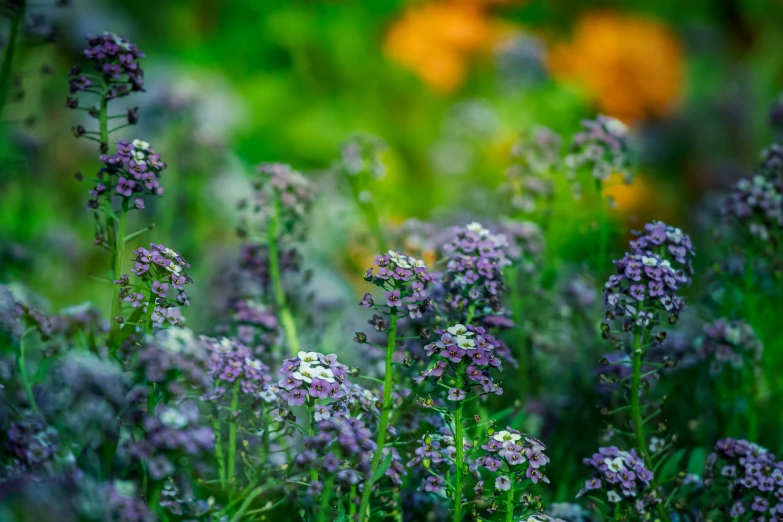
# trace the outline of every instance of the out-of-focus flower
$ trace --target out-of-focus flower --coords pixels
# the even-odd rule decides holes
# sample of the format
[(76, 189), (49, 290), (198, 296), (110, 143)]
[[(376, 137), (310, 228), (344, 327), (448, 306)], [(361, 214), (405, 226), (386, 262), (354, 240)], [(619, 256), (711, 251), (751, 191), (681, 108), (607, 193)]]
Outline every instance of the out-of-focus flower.
[(668, 28), (657, 21), (636, 16), (603, 11), (587, 13), (579, 19), (570, 41), (556, 45), (550, 51), (548, 58), (550, 70), (556, 79), (575, 82), (583, 87), (605, 113), (632, 122), (649, 117), (658, 117), (667, 115), (674, 109), (682, 94), (684, 77), (684, 57), (680, 42)]
[(468, 61), (471, 56), (490, 48), (494, 36), (489, 18), (484, 8), (483, 2), (451, 1), (436, 1), (408, 8), (389, 30), (384, 46), (386, 54), (399, 63), (415, 72), (426, 83), (432, 88), (441, 92), (451, 92), (461, 84), (467, 72)]

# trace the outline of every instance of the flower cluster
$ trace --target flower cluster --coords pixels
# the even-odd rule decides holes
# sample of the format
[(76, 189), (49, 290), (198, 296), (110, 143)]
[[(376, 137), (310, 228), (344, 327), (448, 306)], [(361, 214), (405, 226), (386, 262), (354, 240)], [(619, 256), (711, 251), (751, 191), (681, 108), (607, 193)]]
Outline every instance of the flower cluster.
[(463, 228), (455, 228), (453, 237), (443, 248), (443, 253), (447, 260), (447, 265), (443, 277), (443, 284), (447, 293), (446, 306), (462, 320), (472, 313), (467, 309), (473, 309), (475, 314), (483, 315), (500, 310), (502, 305), (500, 300), (503, 290), (502, 269), (511, 263), (505, 254), (508, 244), (504, 235), (492, 235), (489, 230), (474, 222)]
[(6, 448), (13, 460), (9, 469), (0, 470), (0, 483), (4, 475), (14, 475), (27, 472), (46, 472), (52, 465), (58, 445), (58, 434), (55, 429), (45, 424), (41, 419), (33, 418), (11, 423), (5, 434)]
[(573, 179), (576, 175), (577, 171), (583, 167), (589, 167), (594, 178), (601, 181), (606, 181), (612, 173), (618, 173), (622, 175), (626, 183), (632, 183), (632, 174), (630, 170), (631, 157), (628, 130), (626, 126), (618, 120), (604, 115), (599, 115), (595, 120), (583, 120), (581, 124), (583, 129), (572, 138), (571, 151), (565, 158), (565, 163)]
[[(183, 322), (178, 306), (190, 306), (190, 300), (183, 286), (193, 282), (184, 270), (191, 267), (178, 253), (163, 245), (151, 243), (149, 249), (141, 247), (134, 251), (135, 266), (130, 270), (142, 280), (139, 284), (132, 284), (127, 274), (114, 281), (121, 286), (119, 297), (132, 308), (143, 307), (149, 320), (161, 326), (166, 320), (180, 326)], [(176, 294), (176, 299), (170, 299), (168, 296), (170, 287)]]
[(268, 367), (261, 361), (253, 356), (249, 348), (235, 340), (227, 338), (215, 339), (203, 336), (201, 339), (209, 354), (207, 364), (208, 373), (213, 379), (213, 389), (203, 398), (209, 400), (218, 400), (226, 393), (227, 389), (233, 387), (236, 393), (240, 391), (244, 394), (257, 397), (266, 390), (271, 380)]
[(509, 187), (512, 197), (511, 203), (514, 210), (527, 214), (535, 213), (538, 209), (540, 200), (550, 200), (554, 195), (553, 181), (551, 174), (558, 167), (560, 160), (560, 151), (562, 144), (562, 137), (548, 128), (539, 126), (533, 129), (532, 137), (522, 140), (513, 146), (511, 153), (511, 165), (506, 172)]
[(102, 197), (109, 205), (113, 196), (119, 196), (123, 198), (123, 204), (128, 207), (132, 198), (134, 208), (141, 209), (145, 208), (143, 196), (158, 196), (163, 194), (164, 190), (159, 181), (162, 172), (168, 166), (160, 159), (160, 154), (150, 147), (149, 143), (136, 139), (131, 142), (122, 138), (117, 143), (117, 154), (112, 155), (102, 154), (99, 159), (103, 165), (98, 174), (98, 183), (88, 192), (92, 198), (88, 203), (89, 208), (98, 209)]
[(726, 221), (739, 223), (753, 237), (765, 243), (771, 239), (778, 240), (783, 229), (783, 177), (775, 178), (756, 175), (749, 179), (742, 179), (735, 186), (725, 202), (722, 211)]
[[(448, 427), (442, 426), (438, 433), (424, 435), (415, 449), (413, 458), (407, 463), (407, 467), (422, 466), (426, 472), (427, 476), (422, 483), (420, 489), (425, 492), (437, 494), (441, 493), (445, 488), (443, 476), (449, 475), (454, 467), (457, 453), (455, 438)], [(468, 456), (474, 445), (465, 437), (463, 444), (464, 463), (473, 474), (478, 474), (477, 464)]]
[(609, 323), (616, 317), (625, 317), (628, 330), (635, 325), (643, 329), (651, 329), (658, 321), (657, 312), (662, 311), (668, 314), (670, 322), (675, 322), (685, 305), (683, 297), (677, 295), (681, 287), (689, 285), (691, 281), (692, 270), (690, 259), (694, 253), (690, 238), (680, 230), (666, 225), (660, 222), (654, 222), (646, 225), (644, 233), (637, 233), (638, 238), (631, 242), (631, 252), (625, 254), (623, 258), (615, 262), (619, 274), (611, 276), (605, 286), (604, 299), (610, 309), (602, 327), (608, 333)]
[(425, 346), (426, 354), (434, 358), (434, 362), (415, 379), (418, 384), (427, 379), (441, 381), (447, 377), (456, 379), (457, 385), (449, 389), (447, 399), (451, 401), (461, 401), (465, 399), (468, 391), (475, 387), (481, 387), (483, 393), (502, 395), (503, 390), (493, 379), (490, 370), (502, 371), (502, 362), (495, 351), (501, 344), (482, 327), (457, 324), (443, 331), (436, 331), (440, 336), (439, 340)]
[[(761, 171), (764, 175), (773, 179), (777, 178), (778, 182), (783, 181), (780, 177), (783, 177), (783, 145), (779, 144), (773, 144), (762, 151), (760, 167)], [(783, 115), (783, 99), (778, 103), (779, 108), (779, 112)], [(783, 122), (783, 117), (782, 115), (781, 120)], [(783, 124), (781, 126), (783, 129)]]
[(703, 326), (703, 335), (695, 341), (695, 347), (699, 356), (711, 360), (710, 371), (714, 374), (719, 374), (728, 365), (736, 369), (747, 366), (754, 367), (760, 363), (763, 347), (761, 342), (750, 325), (743, 321), (732, 321), (722, 318)]
[[(88, 45), (83, 54), (94, 63), (96, 70), (109, 88), (106, 94), (107, 99), (111, 99), (125, 96), (133, 92), (143, 91), (144, 72), (139, 63), (139, 59), (146, 57), (135, 45), (124, 38), (109, 32), (102, 35), (87, 38)], [(71, 95), (90, 90), (94, 85), (89, 75), (83, 75), (79, 67), (73, 67), (70, 74), (69, 91)], [(78, 106), (78, 101), (74, 98), (68, 98), (67, 107), (75, 108)]]
[(150, 476), (156, 480), (162, 480), (172, 475), (180, 455), (196, 456), (202, 454), (208, 454), (214, 449), (215, 439), (212, 427), (202, 425), (197, 405), (189, 401), (185, 401), (175, 406), (158, 405), (153, 415), (145, 415), (143, 421), (145, 436), (137, 441), (128, 441), (129, 446), (127, 450), (132, 457), (146, 460)]
[(742, 517), (747, 514), (752, 515), (754, 520), (761, 520), (766, 515), (773, 515), (766, 520), (780, 520), (783, 516), (783, 462), (777, 462), (775, 456), (766, 449), (748, 441), (728, 438), (717, 441), (713, 453), (708, 456), (704, 473), (704, 486), (719, 489), (720, 493), (728, 493), (720, 498), (726, 507), (731, 506), (728, 514), (732, 517)]
[(643, 458), (639, 457), (634, 449), (627, 452), (612, 446), (602, 448), (589, 459), (583, 459), (584, 463), (593, 469), (593, 477), (587, 480), (577, 496), (580, 497), (586, 494), (594, 495), (598, 490), (606, 493), (606, 500), (613, 504), (619, 504), (623, 510), (628, 509), (641, 516), (649, 512), (651, 507), (661, 501), (650, 487), (654, 474), (646, 467)]
[[(411, 318), (420, 318), (431, 306), (428, 294), (428, 287), (433, 278), (422, 261), (395, 251), (391, 250), (386, 254), (376, 256), (375, 263), (378, 267), (377, 271), (372, 267), (365, 272), (364, 279), (385, 290), (385, 304), (392, 310), (405, 310), (406, 306), (408, 314)], [(386, 329), (386, 321), (376, 314), (370, 322), (379, 332)], [(371, 294), (366, 293), (360, 304), (366, 307), (374, 307), (375, 303)]]
[[(285, 398), (289, 406), (302, 406), (309, 396), (313, 402), (318, 399), (341, 399), (350, 390), (351, 386), (347, 379), (349, 368), (345, 365), (337, 361), (337, 356), (333, 354), (326, 355), (321, 353), (299, 351), (297, 358), (285, 360), (280, 371), (284, 376), (278, 383), (279, 388), (285, 390)], [(314, 405), (314, 417), (317, 422), (331, 417), (330, 410), (322, 405)]]
[[(549, 480), (543, 473), (543, 468), (549, 462), (549, 458), (543, 453), (547, 448), (542, 442), (508, 426), (505, 430), (496, 431), (489, 429), (487, 435), (487, 441), (480, 447), (487, 453), (476, 460), (477, 465), (497, 474), (494, 484), (495, 491), (505, 492), (512, 489), (512, 484), (518, 484), (528, 480), (534, 484), (541, 481), (549, 484)], [(515, 491), (523, 489), (515, 486)]]
[(304, 232), (302, 225), (304, 220), (309, 214), (315, 196), (313, 184), (305, 177), (289, 165), (281, 163), (264, 163), (257, 166), (261, 179), (254, 184), (253, 211), (261, 213), (268, 228), (270, 219), (275, 219), (276, 236), (287, 235), (297, 238), (302, 236)]

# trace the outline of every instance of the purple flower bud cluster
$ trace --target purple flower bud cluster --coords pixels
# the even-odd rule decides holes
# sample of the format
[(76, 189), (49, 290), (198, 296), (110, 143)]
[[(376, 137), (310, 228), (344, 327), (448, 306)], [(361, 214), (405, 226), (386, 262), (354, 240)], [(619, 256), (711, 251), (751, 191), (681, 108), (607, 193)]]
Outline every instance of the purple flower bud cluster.
[(174, 474), (176, 470), (176, 463), (181, 455), (196, 456), (209, 454), (214, 449), (215, 439), (212, 427), (202, 425), (197, 405), (189, 401), (184, 401), (175, 406), (158, 405), (153, 415), (143, 414), (144, 438), (127, 441), (128, 447), (124, 449), (130, 457), (146, 460), (150, 476), (156, 480), (162, 480)]
[[(96, 71), (100, 74), (106, 85), (110, 85), (107, 94), (107, 99), (111, 99), (125, 96), (133, 92), (143, 91), (144, 72), (138, 61), (146, 56), (135, 45), (124, 38), (108, 32), (102, 35), (87, 38), (88, 46), (83, 53), (86, 57), (94, 62)], [(71, 95), (88, 90), (95, 85), (90, 77), (81, 73), (80, 68), (76, 67), (71, 69), (69, 84), (69, 91)], [(78, 106), (73, 98), (69, 98), (67, 106), (74, 108)]]
[(235, 340), (227, 338), (215, 339), (202, 336), (201, 340), (209, 354), (207, 364), (207, 372), (213, 379), (213, 390), (202, 398), (206, 400), (217, 400), (224, 396), (228, 388), (234, 387), (246, 395), (257, 397), (266, 390), (271, 380), (268, 366), (254, 357), (248, 347)]
[[(119, 297), (132, 308), (143, 307), (154, 323), (160, 326), (167, 320), (173, 324), (182, 325), (183, 321), (178, 306), (190, 306), (190, 300), (183, 286), (193, 282), (184, 270), (191, 266), (175, 251), (161, 244), (150, 243), (150, 249), (140, 247), (134, 251), (135, 263), (131, 271), (141, 279), (141, 284), (132, 284), (126, 274), (113, 282), (121, 286)], [(177, 295), (175, 299), (168, 298), (170, 290)], [(149, 310), (150, 305), (153, 309)]]
[(762, 242), (771, 241), (778, 245), (783, 229), (783, 176), (777, 177), (766, 177), (762, 175), (756, 175), (749, 179), (742, 179), (734, 187), (731, 193), (726, 200), (722, 209), (725, 221), (738, 223), (752, 237)]
[(428, 369), (421, 372), (414, 381), (418, 384), (428, 379), (436, 381), (444, 380), (444, 377), (455, 377), (461, 386), (452, 387), (448, 392), (447, 399), (451, 401), (462, 401), (474, 387), (481, 387), (481, 393), (502, 395), (503, 389), (493, 381), (491, 370), (502, 371), (502, 362), (495, 352), (501, 344), (482, 327), (457, 324), (445, 330), (435, 330), (440, 336), (439, 340), (425, 346), (426, 354), (433, 358), (433, 362)]
[[(424, 434), (415, 450), (413, 458), (407, 463), (406, 467), (420, 466), (424, 469), (426, 477), (421, 485), (420, 489), (425, 492), (437, 494), (441, 493), (445, 488), (443, 477), (451, 474), (454, 468), (457, 452), (455, 444), (455, 439), (448, 426), (442, 426), (437, 434)], [(475, 462), (469, 456), (473, 446), (469, 440), (463, 439), (463, 453), (464, 463), (474, 475), (478, 476), (478, 468)]]
[(644, 459), (638, 456), (635, 450), (626, 451), (620, 450), (616, 447), (603, 447), (589, 459), (583, 459), (584, 463), (593, 469), (593, 477), (587, 480), (576, 497), (580, 497), (586, 494), (595, 495), (597, 491), (605, 493), (607, 501), (611, 504), (619, 504), (622, 511), (628, 511), (633, 510), (638, 516), (649, 512), (660, 500), (651, 488), (653, 473), (645, 466)]
[[(783, 177), (783, 145), (779, 144), (773, 144), (762, 151), (761, 156), (760, 168), (762, 173), (767, 177), (774, 179), (777, 178), (779, 182), (781, 177)], [(783, 101), (779, 105), (779, 111), (783, 114)]]
[[(278, 383), (279, 388), (285, 390), (285, 398), (289, 406), (301, 406), (309, 398), (313, 403), (318, 399), (339, 399), (346, 396), (352, 387), (347, 378), (349, 367), (337, 361), (337, 356), (333, 354), (326, 355), (318, 352), (309, 352), (299, 351), (297, 358), (285, 360), (280, 371), (284, 376)], [(314, 406), (314, 417), (317, 422), (331, 418), (331, 410), (325, 406), (319, 404)]]
[(88, 192), (92, 198), (88, 203), (88, 207), (94, 209), (100, 208), (102, 199), (109, 206), (113, 196), (122, 196), (125, 205), (130, 208), (132, 199), (132, 208), (141, 209), (145, 208), (144, 196), (159, 196), (163, 194), (164, 190), (159, 181), (162, 172), (168, 166), (161, 159), (159, 154), (147, 142), (136, 139), (131, 142), (122, 139), (117, 142), (117, 155), (100, 154), (100, 160), (103, 165), (98, 174), (98, 183)]
[(629, 330), (635, 326), (644, 329), (651, 329), (659, 322), (658, 311), (668, 314), (670, 322), (674, 323), (685, 306), (684, 298), (677, 295), (681, 287), (689, 285), (691, 281), (692, 270), (690, 258), (695, 254), (689, 237), (680, 230), (666, 225), (661, 222), (654, 222), (645, 226), (645, 232), (637, 233), (638, 239), (630, 242), (631, 250), (620, 260), (614, 262), (619, 273), (611, 276), (605, 285), (604, 300), (610, 308), (602, 326), (605, 335), (608, 334), (609, 325), (615, 317), (626, 317), (624, 328)]
[(5, 448), (12, 459), (10, 466), (5, 469), (0, 469), (0, 483), (4, 474), (8, 478), (24, 473), (47, 473), (54, 464), (53, 460), (59, 444), (59, 437), (57, 431), (38, 418), (32, 418), (11, 423), (5, 434)]
[[(729, 507), (729, 515), (734, 518), (752, 514), (753, 520), (783, 520), (783, 462), (778, 462), (775, 456), (766, 449), (748, 441), (726, 438), (718, 441), (712, 453), (707, 458), (704, 474), (704, 485), (717, 490), (722, 495), (715, 500), (716, 505)], [(765, 514), (772, 516), (764, 519)]]
[(447, 265), (443, 277), (443, 285), (447, 292), (446, 305), (449, 310), (457, 315), (460, 320), (464, 320), (469, 307), (474, 309), (481, 315), (502, 310), (500, 298), (504, 289), (502, 269), (511, 263), (506, 256), (508, 244), (505, 235), (495, 235), (478, 223), (474, 222), (464, 227), (455, 228), (453, 239), (443, 247), (443, 253), (447, 260)]
[(295, 170), (289, 165), (281, 163), (263, 163), (257, 167), (262, 179), (254, 184), (254, 210), (264, 213), (273, 208), (276, 215), (278, 236), (289, 235), (294, 238), (303, 237), (304, 232), (302, 224), (309, 215), (315, 195), (314, 188), (311, 182), (299, 172)]
[(560, 135), (546, 127), (538, 126), (533, 129), (532, 136), (523, 139), (513, 146), (511, 153), (511, 165), (506, 172), (508, 180), (506, 188), (511, 194), (511, 204), (514, 210), (527, 214), (537, 213), (540, 201), (552, 198), (554, 194), (554, 187), (551, 175), (559, 167), (562, 142)]
[(547, 448), (542, 442), (508, 426), (505, 430), (496, 431), (488, 430), (487, 439), (481, 447), (486, 453), (476, 460), (477, 466), (485, 468), (497, 476), (494, 483), (494, 491), (499, 492), (510, 491), (512, 483), (523, 483), (526, 479), (535, 484), (539, 482), (549, 483), (549, 479), (543, 474), (543, 469), (550, 459), (543, 453)]
[(612, 173), (618, 173), (622, 175), (626, 183), (632, 183), (632, 174), (630, 170), (631, 156), (628, 129), (624, 124), (615, 118), (600, 115), (592, 120), (582, 120), (581, 125), (583, 130), (574, 136), (570, 145), (571, 151), (565, 158), (565, 163), (571, 178), (575, 177), (578, 170), (584, 167), (590, 168), (592, 175), (596, 180), (606, 181)]
[[(370, 282), (385, 290), (385, 305), (389, 308), (395, 310), (407, 310), (407, 314), (412, 318), (419, 318), (431, 308), (428, 290), (429, 284), (433, 281), (433, 277), (429, 272), (422, 261), (395, 251), (391, 250), (386, 254), (376, 256), (375, 263), (378, 268), (377, 273), (373, 267), (367, 270), (364, 277), (366, 281)], [(385, 321), (382, 317), (375, 315), (370, 322), (378, 331), (386, 330)], [(372, 307), (376, 306), (371, 294), (366, 293), (360, 304), (366, 307)]]
[(710, 369), (711, 373), (718, 374), (727, 366), (737, 369), (745, 367), (755, 367), (760, 363), (763, 350), (763, 346), (750, 325), (743, 321), (732, 321), (722, 318), (703, 326), (703, 335), (695, 341), (695, 347), (699, 357), (711, 360)]

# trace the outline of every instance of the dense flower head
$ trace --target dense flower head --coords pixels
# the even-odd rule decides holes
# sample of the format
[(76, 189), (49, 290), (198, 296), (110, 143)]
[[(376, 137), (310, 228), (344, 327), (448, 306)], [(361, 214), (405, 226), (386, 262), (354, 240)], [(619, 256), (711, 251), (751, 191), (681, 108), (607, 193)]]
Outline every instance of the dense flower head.
[[(376, 267), (369, 268), (365, 273), (365, 280), (372, 283), (385, 291), (385, 304), (389, 309), (401, 310), (403, 314), (407, 313), (412, 318), (419, 318), (431, 308), (428, 289), (434, 277), (429, 273), (423, 261), (390, 249), (386, 254), (376, 255), (375, 262)], [(363, 298), (360, 305), (372, 308), (378, 306), (374, 301), (371, 294), (367, 293)], [(380, 316), (375, 316), (379, 319), (371, 322), (379, 331), (383, 331), (385, 322)]]
[(495, 235), (478, 223), (474, 222), (464, 227), (455, 227), (453, 237), (443, 248), (443, 253), (447, 260), (446, 268), (443, 275), (443, 284), (447, 293), (446, 306), (454, 312), (466, 312), (469, 306), (474, 307), (477, 314), (496, 312), (501, 309), (501, 297), (503, 290), (503, 268), (510, 264), (507, 254), (508, 243), (504, 235)]
[(425, 346), (425, 351), (433, 360), (428, 369), (421, 372), (415, 382), (420, 383), (427, 379), (439, 381), (447, 377), (456, 377), (461, 380), (463, 386), (451, 387), (446, 398), (451, 401), (460, 401), (466, 398), (467, 392), (479, 387), (482, 394), (493, 394), (502, 395), (503, 389), (493, 381), (492, 371), (502, 371), (502, 362), (496, 352), (501, 343), (482, 327), (458, 324), (443, 330), (435, 330), (440, 335), (440, 339)]
[[(123, 37), (109, 33), (104, 33), (103, 35), (87, 37), (88, 46), (82, 54), (93, 61), (96, 70), (110, 87), (107, 94), (108, 99), (126, 96), (132, 92), (143, 91), (144, 73), (138, 61), (146, 56), (135, 45)], [(82, 74), (80, 68), (74, 67), (71, 72), (69, 83), (70, 91), (72, 95), (88, 89), (94, 85), (90, 77)]]
[(722, 210), (724, 218), (729, 222), (737, 222), (752, 237), (762, 242), (773, 241), (779, 241), (783, 227), (783, 176), (775, 178), (758, 174), (749, 179), (742, 179), (735, 185), (731, 193), (725, 201)]
[(592, 469), (593, 475), (590, 479), (586, 480), (584, 486), (579, 492), (577, 498), (587, 494), (594, 495), (598, 492), (605, 493), (607, 502), (618, 503), (622, 506), (631, 507), (639, 515), (646, 513), (654, 505), (659, 502), (651, 488), (653, 473), (646, 466), (643, 458), (639, 457), (634, 449), (625, 451), (612, 446), (602, 448), (589, 459), (583, 459), (584, 463)]
[(249, 348), (235, 339), (224, 338), (216, 339), (202, 336), (201, 339), (209, 354), (207, 363), (208, 373), (213, 378), (213, 389), (203, 398), (213, 400), (221, 399), (230, 387), (235, 387), (244, 394), (257, 397), (266, 390), (271, 380), (268, 366), (253, 356)]
[(637, 239), (631, 242), (631, 252), (625, 254), (623, 258), (614, 262), (619, 273), (611, 276), (605, 285), (604, 299), (610, 309), (604, 322), (606, 328), (615, 316), (623, 317), (633, 325), (645, 329), (654, 327), (659, 321), (658, 312), (667, 313), (671, 322), (675, 321), (685, 305), (684, 298), (678, 295), (678, 291), (691, 283), (692, 268), (690, 259), (693, 255), (694, 250), (689, 237), (678, 229), (667, 226), (660, 222), (654, 222), (645, 226), (645, 230), (637, 234)]
[(54, 464), (55, 453), (59, 445), (59, 436), (57, 430), (46, 424), (41, 418), (28, 418), (11, 423), (4, 435), (6, 449), (13, 460), (9, 468), (0, 470), (0, 483), (4, 475), (11, 476), (22, 473), (36, 473), (47, 472)]
[(572, 176), (576, 176), (576, 172), (584, 167), (590, 168), (592, 176), (597, 180), (606, 181), (612, 173), (620, 173), (628, 184), (632, 181), (632, 175), (630, 171), (631, 156), (630, 149), (630, 142), (627, 127), (617, 119), (599, 114), (594, 120), (583, 120), (581, 124), (583, 130), (575, 135), (571, 143), (571, 151), (564, 161)]
[(743, 440), (727, 438), (718, 440), (712, 453), (707, 457), (704, 473), (704, 485), (713, 488), (720, 493), (716, 503), (728, 509), (731, 517), (739, 517), (748, 514), (759, 520), (766, 515), (773, 515), (766, 520), (783, 520), (783, 462), (778, 462), (774, 454), (759, 445)]
[(164, 190), (160, 183), (161, 174), (167, 167), (166, 163), (161, 160), (160, 156), (147, 142), (136, 139), (130, 141), (121, 138), (117, 143), (117, 153), (113, 155), (101, 154), (99, 158), (103, 166), (98, 173), (97, 178), (98, 183), (88, 192), (91, 197), (87, 206), (92, 209), (97, 209), (105, 205), (110, 205), (113, 197), (118, 196), (123, 198), (124, 205), (130, 209), (145, 209), (144, 197), (162, 196)]
[(307, 178), (287, 164), (279, 163), (263, 163), (258, 166), (258, 171), (261, 179), (254, 184), (254, 209), (269, 219), (268, 212), (273, 211), (277, 213), (276, 219), (278, 223), (278, 234), (283, 233), (300, 236), (304, 233), (302, 221), (308, 217), (314, 200), (315, 194), (313, 185)]
[[(290, 407), (301, 406), (309, 397), (313, 403), (316, 399), (339, 399), (344, 397), (351, 391), (351, 384), (347, 379), (350, 369), (345, 365), (337, 361), (337, 356), (333, 354), (325, 354), (313, 351), (309, 352), (300, 351), (297, 357), (285, 360), (280, 371), (283, 375), (277, 385), (285, 391), (284, 397)], [(324, 420), (331, 417), (330, 410), (315, 410), (316, 420)]]
[[(438, 474), (428, 474), (421, 484), (420, 490), (431, 493), (439, 493), (444, 490), (445, 486), (441, 477), (454, 468), (457, 451), (454, 436), (447, 427), (443, 427), (438, 433), (427, 434), (421, 437), (414, 451), (414, 455), (406, 465), (409, 468), (416, 466), (422, 466), (428, 473), (430, 469)], [(464, 463), (472, 471), (478, 471), (475, 461), (470, 458), (470, 451), (474, 445), (466, 437), (463, 441), (463, 453)]]
[[(540, 482), (549, 483), (549, 479), (544, 474), (544, 468), (550, 460), (544, 453), (546, 446), (536, 438), (509, 427), (505, 429), (497, 431), (493, 429), (488, 430), (486, 439), (482, 441), (481, 448), (485, 453), (475, 461), (478, 466), (498, 475), (495, 481), (495, 490), (506, 491), (511, 481), (516, 482), (527, 480), (534, 484)], [(508, 483), (499, 478), (504, 476), (508, 478)]]
[(161, 404), (156, 407), (154, 413), (150, 415), (145, 414), (142, 423), (144, 430), (144, 437), (137, 440), (126, 440), (126, 447), (122, 448), (123, 455), (146, 460), (150, 476), (156, 480), (162, 480), (174, 474), (180, 455), (198, 456), (210, 454), (214, 447), (215, 439), (212, 427), (203, 424), (204, 418), (200, 416), (197, 404), (187, 400), (171, 406)]
[[(153, 306), (150, 317), (154, 324), (161, 326), (166, 322), (179, 325), (184, 324), (179, 307), (191, 305), (183, 286), (193, 282), (186, 272), (190, 266), (180, 254), (164, 245), (151, 243), (149, 249), (140, 247), (134, 251), (134, 267), (130, 270), (141, 279), (141, 284), (132, 284), (127, 274), (114, 281), (122, 287), (119, 297), (132, 308), (143, 307), (145, 311), (149, 311), (149, 306)], [(176, 297), (169, 297), (170, 293)]]
[(696, 340), (695, 345), (698, 355), (711, 361), (710, 371), (715, 374), (720, 373), (725, 367), (730, 366), (735, 369), (746, 367), (753, 367), (760, 363), (763, 349), (763, 345), (750, 325), (743, 321), (732, 321), (722, 318), (703, 326), (703, 335)]

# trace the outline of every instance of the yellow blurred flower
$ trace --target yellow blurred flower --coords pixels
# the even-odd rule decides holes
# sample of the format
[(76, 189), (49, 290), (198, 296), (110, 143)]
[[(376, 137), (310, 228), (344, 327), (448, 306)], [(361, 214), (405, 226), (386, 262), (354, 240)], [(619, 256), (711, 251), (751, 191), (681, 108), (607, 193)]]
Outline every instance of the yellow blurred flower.
[(453, 0), (451, 1), (436, 1), (408, 8), (389, 30), (384, 46), (385, 52), (393, 59), (414, 72), (433, 89), (443, 92), (450, 92), (461, 84), (467, 72), (469, 57), (489, 48), (493, 42), (494, 34), (486, 9), (486, 2)]
[(683, 50), (677, 37), (664, 25), (653, 20), (630, 15), (602, 11), (585, 14), (578, 20), (571, 41), (553, 46), (549, 52), (548, 61), (552, 74), (558, 79), (574, 82), (583, 86), (596, 101), (602, 112), (629, 122), (637, 121), (646, 117), (666, 115), (675, 108), (682, 94), (684, 77), (684, 63)]

